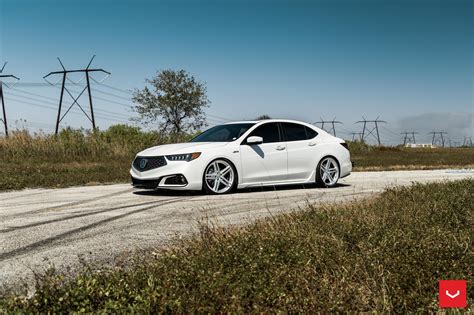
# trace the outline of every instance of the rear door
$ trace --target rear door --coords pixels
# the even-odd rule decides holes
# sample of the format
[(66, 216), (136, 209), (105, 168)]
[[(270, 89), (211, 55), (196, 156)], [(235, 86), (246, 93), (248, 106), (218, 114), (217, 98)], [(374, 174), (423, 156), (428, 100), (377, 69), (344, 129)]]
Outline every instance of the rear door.
[(271, 122), (257, 127), (247, 138), (251, 136), (259, 136), (263, 138), (263, 144), (258, 144), (250, 145), (246, 143), (246, 138), (242, 143), (240, 149), (242, 165), (242, 183), (249, 184), (269, 183), (285, 181), (287, 178), (287, 154), (286, 145), (283, 139), (279, 124)]
[(288, 152), (288, 180), (292, 181), (295, 180), (304, 180), (308, 179), (316, 168), (315, 161), (316, 140), (317, 132), (312, 129), (300, 124), (294, 123), (281, 123)]

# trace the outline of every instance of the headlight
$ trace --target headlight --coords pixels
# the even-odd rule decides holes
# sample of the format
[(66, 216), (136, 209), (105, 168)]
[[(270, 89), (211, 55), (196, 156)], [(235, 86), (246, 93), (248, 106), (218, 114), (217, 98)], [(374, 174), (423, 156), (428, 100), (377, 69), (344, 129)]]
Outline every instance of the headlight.
[(188, 162), (198, 158), (201, 154), (200, 152), (194, 152), (196, 153), (181, 154), (171, 155), (167, 155), (166, 158), (170, 161), (188, 161)]

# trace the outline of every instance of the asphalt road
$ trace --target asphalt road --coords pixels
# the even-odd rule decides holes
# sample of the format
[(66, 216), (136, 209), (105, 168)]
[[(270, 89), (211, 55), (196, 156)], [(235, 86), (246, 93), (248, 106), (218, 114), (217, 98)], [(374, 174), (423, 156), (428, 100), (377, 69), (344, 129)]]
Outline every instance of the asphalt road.
[(238, 224), (283, 211), (290, 211), (303, 206), (309, 202), (319, 204), (351, 200), (379, 192), (388, 186), (409, 184), (413, 182), (424, 182), (454, 180), (474, 176), (474, 171), (464, 170), (358, 172), (340, 181), (341, 186), (331, 189), (298, 186), (278, 188), (247, 190), (224, 196), (209, 196), (197, 194), (160, 192), (147, 192), (133, 189), (129, 184), (77, 187), (61, 189), (31, 189), (0, 194), (0, 290), (15, 287), (24, 282), (32, 284), (35, 272), (40, 273), (53, 264), (58, 270), (75, 269), (81, 266), (80, 261), (114, 264), (130, 252), (139, 249), (146, 249), (163, 246), (174, 238), (185, 236), (197, 231), (199, 221), (204, 219), (220, 225)]

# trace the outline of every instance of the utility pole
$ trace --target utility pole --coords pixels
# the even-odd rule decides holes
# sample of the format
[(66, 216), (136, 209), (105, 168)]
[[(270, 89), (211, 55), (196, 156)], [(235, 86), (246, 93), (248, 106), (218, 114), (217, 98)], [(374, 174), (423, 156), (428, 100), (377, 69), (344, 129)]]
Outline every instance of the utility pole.
[(415, 144), (416, 142), (415, 138), (415, 134), (419, 134), (418, 133), (414, 131), (408, 132), (405, 131), (400, 134), (404, 135), (404, 141), (403, 145), (405, 146), (407, 144), (411, 143)]
[(441, 131), (434, 131), (429, 133), (430, 134), (432, 134), (432, 145), (436, 145), (436, 143), (440, 143), (442, 147), (445, 147), (445, 142), (444, 135), (448, 134), (447, 132)]
[[(60, 121), (61, 122), (74, 105), (77, 105), (92, 124), (92, 128), (95, 129), (96, 127), (94, 115), (92, 98), (90, 84), (90, 73), (97, 72), (106, 73), (104, 74), (110, 75), (110, 72), (107, 71), (100, 68), (90, 68), (91, 64), (95, 57), (95, 54), (89, 62), (85, 69), (70, 70), (66, 70), (66, 69), (60, 59), (61, 58), (57, 58), (63, 70), (51, 72), (43, 77), (48, 83), (53, 84), (47, 80), (48, 77), (54, 75), (62, 75), (61, 86), (61, 90), (58, 110), (56, 122), (55, 134), (58, 134)], [(86, 85), (76, 98), (74, 97), (66, 87), (66, 80), (72, 81), (67, 76), (72, 73), (84, 73), (86, 80)], [(90, 111), (90, 117), (87, 113), (83, 108), (78, 102), (79, 99), (83, 94), (87, 89)], [(64, 95), (64, 91), (70, 96), (73, 101), (72, 103), (62, 116), (62, 107)]]
[[(352, 141), (354, 142), (355, 141), (361, 141), (362, 139), (362, 134), (361, 132), (357, 133), (353, 132), (351, 133), (352, 137)], [(356, 138), (357, 135), (357, 140)]]
[[(362, 116), (363, 120), (358, 121), (355, 123), (363, 123), (363, 127), (361, 139), (364, 142), (366, 138), (371, 135), (376, 138), (377, 141), (379, 146), (381, 145), (380, 136), (378, 127), (379, 127), (378, 123), (388, 123), (385, 121), (381, 120), (380, 121), (378, 116), (375, 120), (367, 120), (363, 117)], [(374, 127), (371, 129), (368, 128), (367, 125), (373, 123)], [(374, 135), (373, 133), (375, 130), (376, 134)]]
[(14, 75), (11, 74), (7, 75), (3, 74), (4, 69), (7, 64), (7, 62), (5, 62), (3, 66), (0, 70), (0, 100), (2, 104), (2, 107), (3, 119), (0, 118), (4, 125), (4, 128), (5, 136), (8, 137), (8, 128), (6, 112), (4, 96), (3, 89), (3, 85), (8, 86), (3, 80), (5, 78), (12, 78), (16, 80), (20, 79)]
[[(332, 135), (336, 136), (336, 133), (335, 124), (344, 124), (340, 121), (336, 121), (334, 117), (334, 119), (330, 121), (326, 121), (321, 118), (320, 118), (321, 120), (317, 122), (314, 123), (317, 124), (321, 124), (321, 129), (322, 129), (328, 132), (334, 134)], [(326, 123), (331, 124), (331, 128), (328, 130), (325, 129), (324, 126)]]

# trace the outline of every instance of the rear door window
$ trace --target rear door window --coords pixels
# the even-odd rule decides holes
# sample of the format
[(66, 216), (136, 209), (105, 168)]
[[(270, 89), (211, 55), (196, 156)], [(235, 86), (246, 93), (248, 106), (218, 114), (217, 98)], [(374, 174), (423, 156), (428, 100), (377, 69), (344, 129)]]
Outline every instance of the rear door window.
[(282, 123), (283, 128), (284, 130), (285, 140), (289, 142), (294, 141), (296, 141), (307, 140), (307, 136), (305, 128), (305, 126), (299, 124), (293, 123)]
[(307, 139), (311, 139), (315, 138), (318, 134), (316, 131), (310, 128), (305, 126), (306, 133)]

